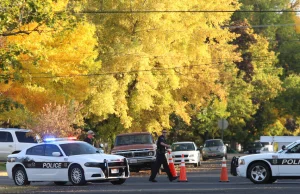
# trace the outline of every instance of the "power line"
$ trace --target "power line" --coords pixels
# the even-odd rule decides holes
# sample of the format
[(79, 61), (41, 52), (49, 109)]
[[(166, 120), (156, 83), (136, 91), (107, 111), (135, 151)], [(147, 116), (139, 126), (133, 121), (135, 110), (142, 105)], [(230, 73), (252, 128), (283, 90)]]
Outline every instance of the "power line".
[[(90, 74), (80, 74), (72, 75), (68, 75), (44, 76), (33, 76), (32, 78), (55, 78), (62, 78), (81, 77), (89, 77), (102, 76), (111, 75), (126, 74), (130, 74), (142, 72), (165, 71), (163, 70), (174, 70), (182, 68), (188, 68), (199, 67), (205, 65), (215, 64), (233, 62), (231, 61), (215, 61), (217, 62), (199, 64), (191, 65), (187, 65), (171, 67), (165, 67), (148, 69), (140, 70), (121, 71), (115, 72), (96, 73)], [(264, 62), (268, 62), (272, 63), (275, 61), (262, 60), (269, 58), (266, 56), (264, 57), (256, 57), (258, 58), (253, 57), (252, 59), (261, 59), (259, 60), (253, 60), (251, 61)], [(179, 73), (177, 72), (175, 71), (175, 73)]]

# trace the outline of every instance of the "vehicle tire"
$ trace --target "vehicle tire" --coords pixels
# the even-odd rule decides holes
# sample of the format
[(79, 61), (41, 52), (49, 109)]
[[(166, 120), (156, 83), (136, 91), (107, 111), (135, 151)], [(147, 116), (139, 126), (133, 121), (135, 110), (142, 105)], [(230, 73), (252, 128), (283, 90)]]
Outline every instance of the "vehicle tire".
[(140, 169), (138, 168), (132, 168), (131, 167), (130, 172), (134, 172), (139, 173)]
[(195, 168), (198, 167), (199, 163), (194, 163), (193, 165)]
[(260, 162), (255, 162), (257, 163), (252, 164), (248, 170), (248, 176), (253, 183), (258, 184), (264, 184), (269, 182), (270, 181), (271, 173), (268, 166), (264, 163)]
[(127, 180), (125, 179), (120, 179), (116, 181), (112, 181), (110, 182), (114, 185), (121, 185)]
[(205, 161), (208, 159), (204, 157), (203, 158), (202, 156), (202, 160)]
[(84, 172), (80, 165), (74, 165), (70, 167), (69, 172), (69, 181), (74, 185), (82, 185), (86, 184), (86, 182)]
[(56, 182), (58, 181), (54, 182), (54, 184), (61, 186), (65, 185), (66, 184), (68, 183), (66, 181), (62, 181)]
[(277, 181), (277, 179), (275, 178), (270, 178), (268, 182), (270, 184), (271, 184)]
[(28, 179), (25, 169), (22, 167), (17, 167), (13, 172), (13, 179), (16, 185), (19, 186), (23, 186), (28, 185), (30, 184), (30, 180), (29, 182)]

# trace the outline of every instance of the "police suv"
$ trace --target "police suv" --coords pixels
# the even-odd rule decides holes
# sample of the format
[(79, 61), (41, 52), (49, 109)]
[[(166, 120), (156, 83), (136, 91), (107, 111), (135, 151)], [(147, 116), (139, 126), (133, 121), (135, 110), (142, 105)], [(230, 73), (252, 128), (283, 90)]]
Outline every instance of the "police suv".
[(7, 157), (6, 170), (7, 168), (8, 177), (14, 180), (15, 184), (19, 186), (31, 184), (29, 182), (53, 181), (57, 185), (63, 185), (70, 181), (74, 185), (83, 185), (87, 182), (98, 181), (96, 182), (109, 181), (115, 185), (123, 184), (130, 175), (128, 164), (126, 158), (118, 155), (100, 154), (96, 148), (85, 142), (63, 139), (48, 139), (46, 142), (35, 145), (23, 150), (16, 154), (12, 154)]
[(249, 178), (253, 183), (257, 184), (272, 183), (279, 179), (300, 179), (300, 139), (290, 144), (282, 149), (276, 153), (269, 153), (250, 155), (244, 156), (237, 158), (233, 157), (231, 164), (231, 174), (235, 176), (239, 176)]

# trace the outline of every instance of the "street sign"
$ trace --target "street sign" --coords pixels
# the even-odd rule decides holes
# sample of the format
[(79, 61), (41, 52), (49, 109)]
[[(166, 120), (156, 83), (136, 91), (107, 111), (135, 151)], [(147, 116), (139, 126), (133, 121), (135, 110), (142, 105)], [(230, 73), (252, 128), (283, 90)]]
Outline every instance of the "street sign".
[(219, 119), (218, 121), (218, 125), (219, 129), (223, 130), (227, 129), (228, 125), (229, 125), (227, 120), (225, 119)]
[(221, 128), (222, 133), (221, 138), (223, 141), (223, 132), (228, 126), (229, 125), (227, 120), (225, 119), (219, 119), (218, 122), (218, 126), (220, 130)]

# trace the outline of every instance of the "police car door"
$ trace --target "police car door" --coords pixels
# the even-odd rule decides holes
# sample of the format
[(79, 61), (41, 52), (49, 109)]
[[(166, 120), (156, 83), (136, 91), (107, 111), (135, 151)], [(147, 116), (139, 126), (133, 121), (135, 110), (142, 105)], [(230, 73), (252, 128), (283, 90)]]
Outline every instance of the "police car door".
[(44, 179), (48, 180), (49, 181), (64, 181), (68, 180), (68, 163), (64, 161), (66, 160), (60, 149), (57, 145), (53, 144), (45, 144), (45, 155), (40, 159), (43, 161), (42, 166)]
[(279, 169), (280, 176), (299, 176), (300, 174), (300, 144), (294, 144), (296, 145), (291, 148), (290, 148), (284, 152), (279, 155), (280, 158)]
[(40, 158), (44, 156), (44, 145), (38, 145), (27, 149), (27, 150), (22, 162), (26, 170), (29, 181), (39, 181), (37, 180), (43, 181), (43, 177), (42, 166), (42, 162)]

